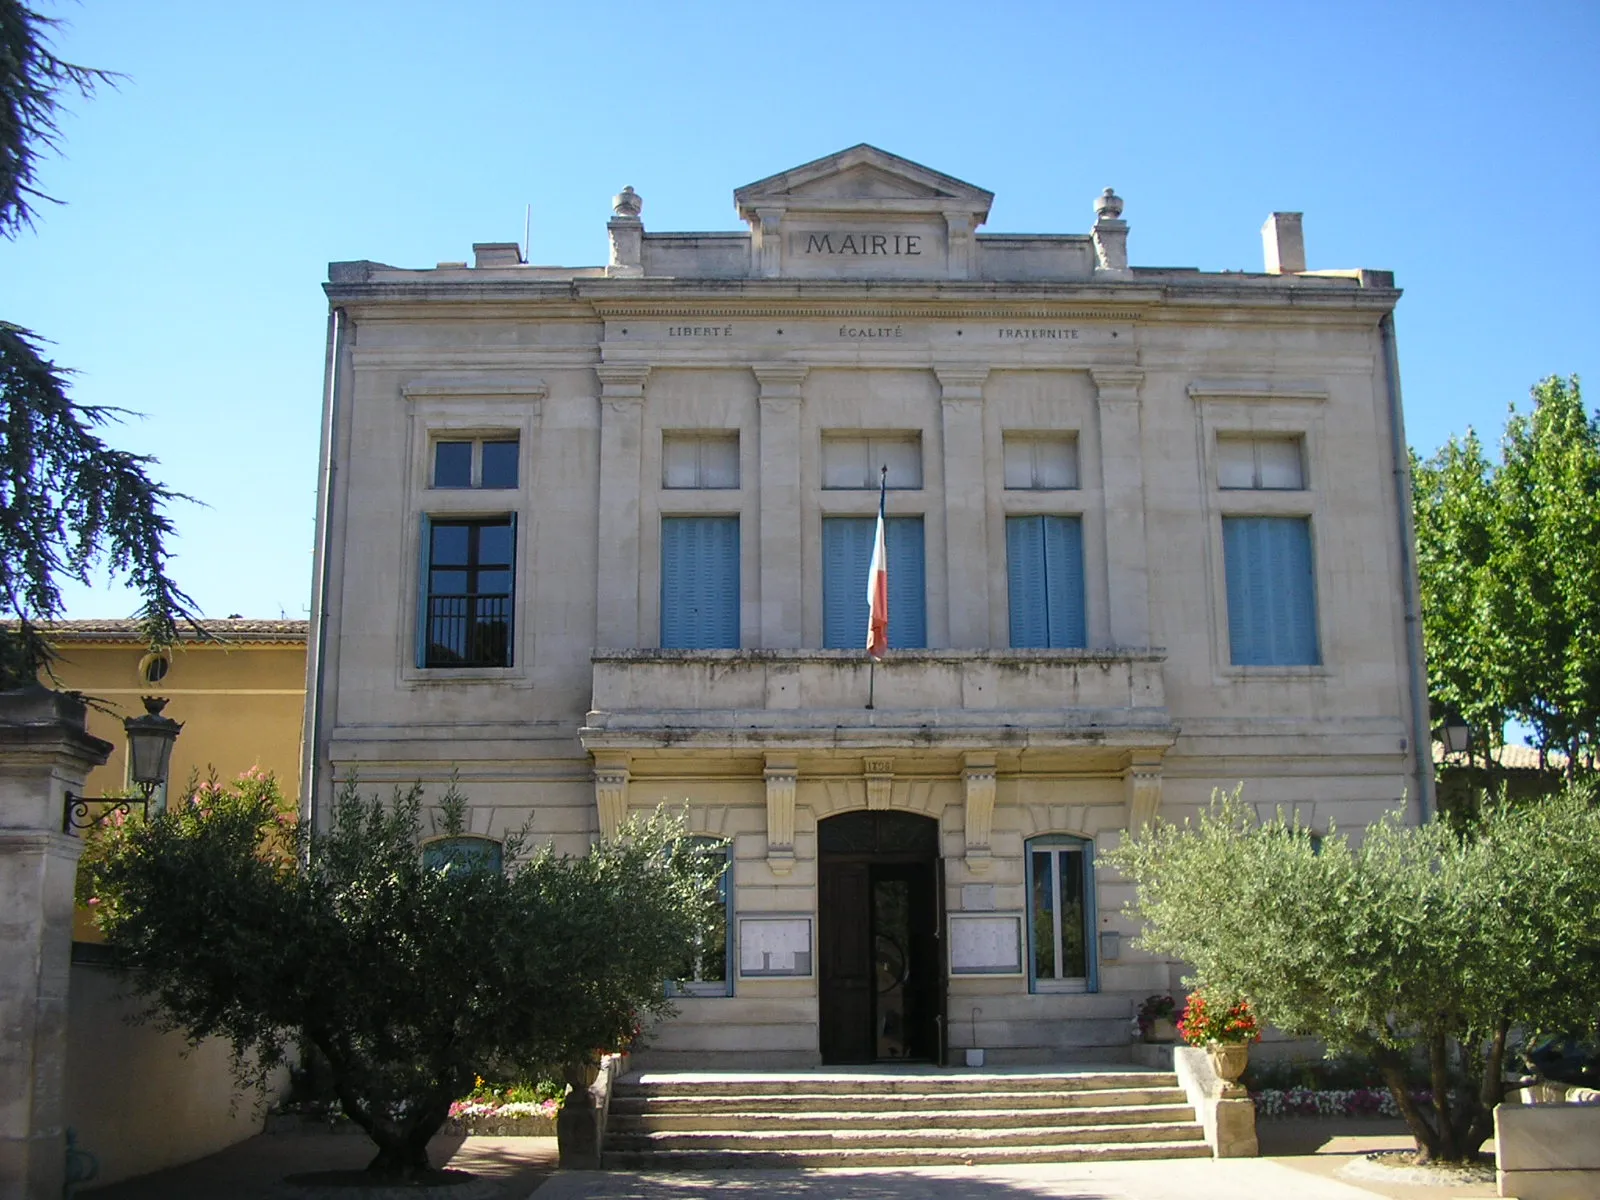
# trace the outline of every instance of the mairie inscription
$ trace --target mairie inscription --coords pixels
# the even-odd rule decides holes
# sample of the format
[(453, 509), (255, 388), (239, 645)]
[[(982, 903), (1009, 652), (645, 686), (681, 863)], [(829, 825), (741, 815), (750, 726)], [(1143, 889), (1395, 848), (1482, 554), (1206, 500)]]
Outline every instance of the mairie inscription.
[(799, 232), (794, 235), (794, 247), (801, 255), (841, 258), (895, 257), (909, 258), (923, 256), (925, 236), (919, 234), (854, 232)]

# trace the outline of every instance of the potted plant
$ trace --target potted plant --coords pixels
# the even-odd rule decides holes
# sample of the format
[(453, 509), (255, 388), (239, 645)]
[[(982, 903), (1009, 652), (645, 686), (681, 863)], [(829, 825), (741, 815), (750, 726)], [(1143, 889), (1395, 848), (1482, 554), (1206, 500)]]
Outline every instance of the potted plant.
[(1168, 1043), (1176, 1041), (1178, 1034), (1175, 1022), (1176, 1002), (1171, 994), (1155, 994), (1147, 997), (1139, 1007), (1136, 1019), (1141, 1038), (1145, 1043)]
[(1240, 998), (1230, 1003), (1206, 996), (1198, 990), (1187, 997), (1183, 1013), (1177, 1022), (1177, 1030), (1188, 1045), (1206, 1047), (1215, 1071), (1222, 1083), (1224, 1096), (1242, 1095), (1245, 1091), (1238, 1082), (1247, 1066), (1249, 1044), (1260, 1039), (1260, 1028), (1247, 1000)]

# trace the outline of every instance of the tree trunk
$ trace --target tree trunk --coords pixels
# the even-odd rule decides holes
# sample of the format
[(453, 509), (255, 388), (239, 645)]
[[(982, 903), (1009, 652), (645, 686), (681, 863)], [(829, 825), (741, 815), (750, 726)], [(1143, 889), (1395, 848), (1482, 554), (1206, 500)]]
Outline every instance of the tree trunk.
[(1491, 1041), (1478, 1094), (1478, 1103), (1461, 1141), (1467, 1158), (1471, 1158), (1493, 1132), (1494, 1120), (1493, 1109), (1503, 1098), (1505, 1090), (1504, 1077), (1504, 1054), (1510, 1023), (1502, 1017)]
[(1417, 1162), (1429, 1162), (1438, 1151), (1439, 1141), (1437, 1134), (1411, 1095), (1405, 1078), (1404, 1059), (1392, 1051), (1384, 1051), (1376, 1056), (1378, 1066), (1417, 1146)]

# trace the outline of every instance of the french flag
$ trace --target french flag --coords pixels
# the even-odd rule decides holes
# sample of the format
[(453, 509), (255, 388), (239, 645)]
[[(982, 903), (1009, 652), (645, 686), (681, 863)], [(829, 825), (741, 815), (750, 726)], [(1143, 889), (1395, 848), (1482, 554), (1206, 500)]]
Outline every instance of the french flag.
[(867, 587), (869, 610), (866, 651), (875, 660), (881, 660), (888, 646), (889, 611), (885, 519), (886, 495), (886, 468), (880, 484), (880, 501)]

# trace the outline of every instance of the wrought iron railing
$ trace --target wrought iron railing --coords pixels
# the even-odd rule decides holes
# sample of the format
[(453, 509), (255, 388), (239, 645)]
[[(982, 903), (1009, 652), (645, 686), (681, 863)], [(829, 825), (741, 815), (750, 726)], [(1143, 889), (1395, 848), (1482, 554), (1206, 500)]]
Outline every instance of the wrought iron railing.
[(507, 595), (435, 595), (428, 597), (425, 664), (429, 667), (503, 667), (511, 665), (511, 597)]

